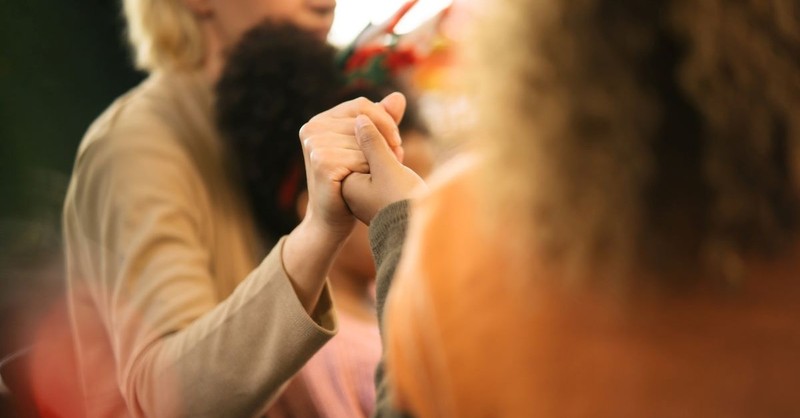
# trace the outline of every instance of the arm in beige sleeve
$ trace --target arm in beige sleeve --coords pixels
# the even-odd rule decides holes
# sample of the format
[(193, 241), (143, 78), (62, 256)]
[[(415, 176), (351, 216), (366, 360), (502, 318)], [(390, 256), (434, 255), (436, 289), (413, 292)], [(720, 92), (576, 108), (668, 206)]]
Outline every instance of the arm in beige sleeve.
[(254, 416), (319, 347), (335, 333), (335, 321), (326, 285), (312, 316), (307, 315), (281, 265), (281, 240), (259, 266), (224, 300), (219, 300), (214, 287), (205, 224), (210, 221), (197, 205), (200, 174), (184, 151), (171, 141), (134, 141), (100, 142), (89, 145), (76, 164), (73, 199), (67, 203), (75, 214), (74, 235), (66, 234), (66, 242), (84, 263), (82, 278), (107, 332), (114, 355), (118, 384), (132, 416), (243, 417)]

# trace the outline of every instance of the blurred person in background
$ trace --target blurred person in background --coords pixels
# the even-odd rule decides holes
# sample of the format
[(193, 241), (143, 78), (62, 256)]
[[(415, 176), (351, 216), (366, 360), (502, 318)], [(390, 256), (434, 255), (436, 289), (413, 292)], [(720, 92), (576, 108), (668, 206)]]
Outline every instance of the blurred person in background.
[[(13, 390), (20, 387), (18, 378), (27, 365), (28, 354), (37, 333), (58, 323), (60, 332), (68, 333), (64, 295), (65, 282), (63, 272), (60, 218), (75, 149), (87, 125), (109, 101), (142, 79), (130, 65), (120, 34), (119, 5), (114, 2), (75, 1), (55, 3), (43, 0), (32, 0), (24, 2), (0, 2), (0, 36), (3, 46), (0, 54), (0, 181), (0, 318), (0, 373), (6, 386)], [(4, 411), (0, 406), (0, 416), (11, 416)], [(74, 373), (67, 380), (74, 384)], [(10, 400), (21, 401), (18, 395)]]
[[(274, 245), (266, 256), (240, 186), (234, 177), (213, 119), (213, 86), (225, 62), (228, 50), (248, 29), (266, 18), (294, 23), (324, 39), (330, 27), (335, 3), (331, 0), (277, 0), (227, 1), (202, 0), (126, 0), (123, 5), (137, 65), (151, 74), (142, 84), (113, 103), (90, 127), (79, 148), (64, 208), (64, 229), (70, 318), (77, 370), (74, 380), (87, 417), (153, 416), (251, 416), (263, 410), (289, 377), (336, 332), (336, 324), (325, 273), (356, 222), (338, 194), (342, 177), (366, 166), (360, 151), (333, 155), (324, 151), (330, 144), (312, 141), (303, 149), (306, 157), (316, 150), (321, 157), (309, 174), (309, 209), (302, 223)], [(363, 112), (378, 120), (384, 134), (397, 146), (396, 123), (403, 113), (403, 97), (390, 96), (380, 103), (356, 101), (338, 107), (334, 113), (345, 121)], [(41, 390), (47, 393), (46, 375)]]
[(381, 288), (396, 274), (384, 315), (387, 373), (393, 405), (417, 417), (675, 417), (779, 417), (800, 415), (796, 391), (800, 384), (800, 243), (798, 236), (800, 201), (800, 4), (791, 0), (706, 1), (668, 0), (646, 2), (593, 0), (576, 2), (504, 0), (483, 4), (477, 32), (473, 82), (478, 124), (472, 149), (434, 174), (428, 193), (422, 180), (397, 162), (368, 116), (357, 117), (355, 132), (370, 166), (370, 174), (351, 173), (342, 187), (349, 208), (369, 225)]

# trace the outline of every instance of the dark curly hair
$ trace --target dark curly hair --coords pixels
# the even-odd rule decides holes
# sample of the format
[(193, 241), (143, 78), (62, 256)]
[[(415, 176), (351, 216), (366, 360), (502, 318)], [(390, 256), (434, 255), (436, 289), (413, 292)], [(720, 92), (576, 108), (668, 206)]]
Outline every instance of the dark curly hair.
[(228, 61), (216, 86), (216, 112), (218, 127), (229, 148), (233, 164), (239, 172), (259, 228), (265, 239), (273, 240), (291, 231), (297, 224), (295, 205), (298, 194), (306, 188), (302, 152), (298, 137), (299, 128), (312, 117), (336, 104), (336, 93), (343, 87), (344, 79), (334, 62), (336, 50), (310, 33), (290, 24), (266, 21), (246, 33), (230, 54)]
[[(479, 37), (478, 77), (493, 82), (475, 83), (486, 148), (492, 153), (486, 186), (497, 208), (521, 211), (531, 223), (532, 239), (554, 258), (588, 272), (605, 265), (672, 278), (709, 268), (736, 277), (735, 261), (750, 256), (769, 257), (778, 255), (797, 239), (799, 209), (796, 154), (800, 140), (800, 4), (795, 0), (604, 0), (554, 1), (500, 0), (489, 12), (493, 15)], [(498, 55), (498, 48), (514, 45)]]

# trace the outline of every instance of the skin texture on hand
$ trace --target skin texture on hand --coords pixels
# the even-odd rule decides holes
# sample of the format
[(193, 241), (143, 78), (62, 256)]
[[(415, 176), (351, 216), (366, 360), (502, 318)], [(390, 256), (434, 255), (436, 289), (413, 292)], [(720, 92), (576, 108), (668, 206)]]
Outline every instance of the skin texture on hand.
[(303, 148), (307, 179), (309, 199), (305, 217), (299, 226), (289, 234), (284, 244), (282, 255), (283, 265), (297, 295), (307, 312), (311, 313), (315, 310), (328, 272), (343, 243), (355, 226), (355, 219), (342, 198), (342, 182), (352, 173), (360, 173), (364, 175), (370, 171), (367, 161), (356, 139), (356, 118), (360, 115), (367, 115), (381, 139), (390, 143), (383, 143), (392, 159), (397, 160), (389, 147), (399, 148), (401, 140), (396, 126), (405, 111), (405, 99), (401, 94), (393, 93), (377, 104), (363, 98), (346, 102), (314, 117), (300, 129), (300, 138)]
[(411, 198), (427, 189), (424, 181), (412, 170), (401, 163), (388, 145), (381, 132), (372, 120), (365, 115), (359, 115), (356, 119), (356, 136), (358, 144), (368, 163), (369, 173), (353, 172), (344, 180), (342, 191), (345, 200), (350, 210), (362, 222), (369, 224), (378, 211), (392, 203)]

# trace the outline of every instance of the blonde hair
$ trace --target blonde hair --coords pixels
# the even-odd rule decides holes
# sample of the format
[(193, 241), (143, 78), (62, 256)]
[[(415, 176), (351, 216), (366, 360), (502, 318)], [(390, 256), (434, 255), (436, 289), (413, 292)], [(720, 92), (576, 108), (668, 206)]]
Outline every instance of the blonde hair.
[(127, 37), (134, 51), (136, 68), (148, 71), (167, 69), (189, 70), (198, 68), (202, 63), (206, 55), (205, 44), (196, 17), (180, 0), (123, 0), (124, 12), (127, 23)]
[(580, 0), (572, 2), (515, 0), (497, 0), (487, 12), (477, 38), (476, 77), (482, 77), (477, 105), (484, 148), (490, 155), (484, 186), (500, 218), (528, 222), (530, 238), (556, 260), (594, 275), (598, 266), (619, 266), (623, 270), (675, 277), (707, 268), (728, 276), (725, 257), (777, 256), (796, 240), (800, 226), (800, 207), (792, 157), (800, 147), (800, 61), (793, 59), (800, 50), (800, 8), (795, 0), (747, 0), (731, 5), (722, 0)]

